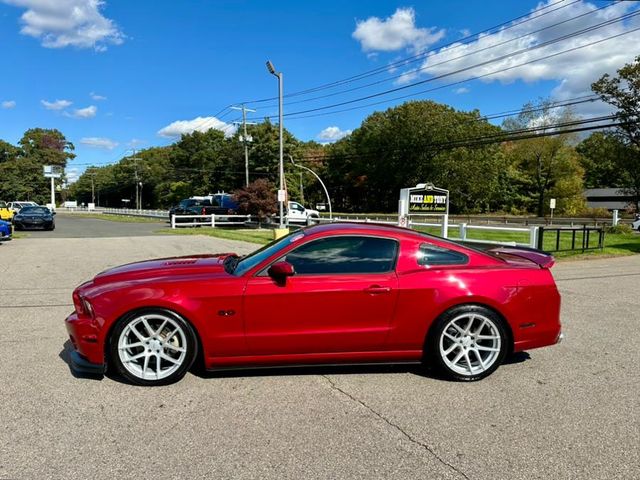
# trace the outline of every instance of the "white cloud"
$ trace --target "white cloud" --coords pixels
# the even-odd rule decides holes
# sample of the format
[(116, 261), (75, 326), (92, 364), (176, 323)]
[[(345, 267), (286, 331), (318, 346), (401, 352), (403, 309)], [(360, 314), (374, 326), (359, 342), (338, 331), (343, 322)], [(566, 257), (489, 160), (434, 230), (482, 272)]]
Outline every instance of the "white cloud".
[(85, 108), (75, 109), (72, 113), (64, 112), (65, 116), (81, 119), (86, 119), (95, 117), (97, 113), (97, 107), (92, 105)]
[(12, 100), (8, 100), (6, 101), (2, 101), (1, 106), (4, 109), (12, 109), (16, 107), (16, 102)]
[[(560, 100), (591, 94), (590, 85), (606, 72), (613, 73), (625, 63), (632, 61), (638, 50), (629, 46), (640, 44), (640, 30), (614, 39), (514, 68), (509, 68), (527, 62), (622, 33), (640, 27), (638, 16), (625, 22), (619, 22), (543, 47), (531, 50), (450, 76), (442, 80), (449, 82), (462, 81), (481, 75), (492, 74), (480, 80), (487, 83), (498, 81), (505, 84), (518, 80), (526, 82), (557, 81), (557, 85), (551, 93), (553, 97)], [(422, 75), (437, 76), (467, 68), (511, 53), (517, 50), (524, 50), (548, 41), (617, 17), (635, 8), (631, 2), (618, 2), (603, 10), (595, 11), (598, 7), (588, 2), (568, 3), (566, 7), (542, 16), (537, 11), (555, 0), (547, 0), (530, 13), (532, 20), (508, 29), (503, 28), (495, 33), (482, 35), (476, 41), (466, 44), (457, 43), (443, 48), (426, 58), (419, 70)], [(585, 114), (586, 108), (602, 110), (604, 105), (599, 102), (577, 110)], [(527, 34), (573, 18), (570, 22), (541, 31), (532, 35)], [(584, 16), (579, 16), (589, 12), (594, 12)]]
[(470, 92), (470, 89), (466, 87), (458, 87), (460, 88), (456, 88), (454, 91), (455, 94), (465, 94)]
[(42, 47), (51, 48), (62, 48), (70, 46), (81, 48), (93, 48), (97, 51), (105, 51), (109, 44), (118, 45), (123, 43), (125, 37), (112, 20), (103, 16), (101, 10), (105, 3), (104, 0), (0, 0), (5, 3), (26, 9), (21, 18), (22, 24), (21, 33), (41, 40)]
[(318, 135), (317, 138), (323, 141), (328, 143), (330, 142), (334, 142), (351, 134), (353, 130), (342, 130), (336, 126), (329, 126), (321, 131)]
[(67, 182), (67, 184), (70, 184), (75, 182), (79, 179), (80, 175), (80, 173), (79, 168), (73, 167), (71, 168), (66, 168), (65, 170), (65, 174)]
[(352, 37), (360, 42), (364, 51), (395, 51), (410, 47), (414, 50), (421, 50), (443, 38), (445, 31), (434, 28), (417, 28), (415, 21), (415, 11), (411, 8), (398, 8), (393, 15), (384, 19), (377, 17), (371, 17), (365, 20), (358, 20)]
[(94, 92), (91, 92), (90, 95), (91, 98), (96, 101), (102, 101), (107, 100), (107, 97), (105, 96), (99, 95)]
[(230, 124), (228, 124), (214, 117), (197, 117), (191, 120), (181, 120), (173, 122), (158, 131), (158, 135), (171, 138), (194, 132), (194, 131), (205, 132), (211, 129), (215, 129), (223, 131), (227, 137), (231, 135), (235, 132), (236, 127)]
[(100, 137), (83, 137), (79, 143), (93, 148), (98, 148), (103, 149), (112, 150), (120, 144), (115, 141), (108, 138)]
[(127, 142), (127, 146), (130, 148), (138, 147), (147, 143), (145, 140), (134, 138), (131, 139), (131, 140)]
[(72, 105), (72, 102), (68, 100), (56, 100), (52, 102), (47, 101), (45, 100), (41, 100), (41, 104), (48, 110), (62, 110)]

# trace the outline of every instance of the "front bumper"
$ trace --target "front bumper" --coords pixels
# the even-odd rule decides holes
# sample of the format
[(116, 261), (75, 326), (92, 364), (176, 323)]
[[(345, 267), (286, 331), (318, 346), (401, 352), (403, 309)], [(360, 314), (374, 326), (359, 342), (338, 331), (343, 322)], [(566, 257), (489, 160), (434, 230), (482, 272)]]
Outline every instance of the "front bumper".
[(71, 353), (70, 358), (73, 370), (80, 373), (103, 374), (106, 370), (106, 365), (104, 359), (104, 350), (99, 331), (93, 319), (90, 318), (80, 317), (75, 312), (68, 316), (65, 322), (66, 327), (69, 337), (74, 349)]
[(32, 230), (47, 230), (53, 228), (53, 222), (49, 221), (45, 222), (30, 222), (24, 221), (18, 222), (14, 221), (14, 228), (17, 228), (25, 230), (31, 229)]
[(90, 362), (79, 353), (75, 350), (70, 353), (70, 357), (71, 367), (75, 373), (102, 375), (106, 372), (106, 366), (103, 364), (95, 364)]

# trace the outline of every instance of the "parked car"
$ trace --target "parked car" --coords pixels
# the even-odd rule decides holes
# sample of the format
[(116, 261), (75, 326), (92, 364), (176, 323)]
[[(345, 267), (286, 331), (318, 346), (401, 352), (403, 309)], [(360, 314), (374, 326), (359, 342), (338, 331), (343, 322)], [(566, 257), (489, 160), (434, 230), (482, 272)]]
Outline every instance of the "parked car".
[(172, 216), (176, 216), (176, 221), (193, 221), (194, 219), (187, 218), (185, 219), (180, 219), (179, 216), (204, 215), (213, 215), (211, 214), (220, 215), (227, 214), (228, 210), (220, 206), (217, 202), (206, 199), (198, 199), (190, 198), (181, 200), (177, 206), (172, 207), (169, 211), (169, 220)]
[(319, 219), (320, 215), (318, 211), (305, 208), (304, 206), (297, 202), (293, 201), (289, 201), (287, 204), (287, 213), (286, 213), (289, 223), (303, 223), (307, 224), (311, 223), (314, 219)]
[(640, 214), (636, 214), (634, 222), (632, 222), (632, 228), (635, 230), (640, 231)]
[(12, 230), (11, 223), (4, 221), (0, 220), (0, 242), (7, 241), (11, 240), (12, 236)]
[(10, 209), (8, 205), (4, 201), (0, 201), (0, 220), (5, 221), (11, 221), (14, 215), (14, 213), (12, 209)]
[(31, 201), (13, 201), (15, 202), (10, 202), (7, 204), (8, 208), (12, 211), (14, 215), (18, 213), (22, 208), (29, 206), (40, 206), (36, 203)]
[(160, 385), (178, 381), (198, 358), (209, 370), (298, 364), (377, 363), (427, 363), (452, 380), (476, 381), (494, 372), (509, 353), (551, 345), (561, 341), (560, 296), (550, 270), (554, 257), (536, 250), (501, 246), (485, 252), (412, 230), (387, 225), (338, 223), (305, 227), (244, 257), (226, 253), (160, 259), (128, 264), (102, 272), (73, 291), (74, 311), (65, 321), (74, 350), (70, 356), (75, 371), (102, 373), (108, 368), (139, 385)]
[(54, 217), (55, 213), (51, 212), (48, 208), (40, 206), (24, 206), (13, 218), (13, 223), (16, 230), (32, 229), (55, 230), (55, 222)]

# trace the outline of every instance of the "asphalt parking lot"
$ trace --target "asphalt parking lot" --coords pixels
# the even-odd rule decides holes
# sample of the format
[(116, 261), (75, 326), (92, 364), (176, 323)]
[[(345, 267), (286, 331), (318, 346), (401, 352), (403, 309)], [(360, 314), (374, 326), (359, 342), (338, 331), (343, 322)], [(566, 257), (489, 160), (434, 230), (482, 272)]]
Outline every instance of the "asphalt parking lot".
[(0, 247), (0, 479), (222, 478), (503, 479), (637, 479), (640, 471), (640, 354), (640, 256), (564, 263), (553, 268), (563, 295), (563, 322), (567, 339), (561, 345), (520, 354), (484, 381), (468, 384), (447, 382), (422, 374), (420, 370), (395, 367), (263, 371), (188, 377), (173, 386), (149, 389), (131, 386), (109, 379), (75, 378), (66, 363), (68, 346), (63, 320), (71, 309), (71, 289), (103, 269), (126, 262), (153, 257), (231, 250), (246, 254), (256, 245), (197, 236), (123, 236), (134, 224), (106, 222), (114, 236), (95, 233), (88, 219), (83, 219), (88, 238), (43, 238), (39, 232)]

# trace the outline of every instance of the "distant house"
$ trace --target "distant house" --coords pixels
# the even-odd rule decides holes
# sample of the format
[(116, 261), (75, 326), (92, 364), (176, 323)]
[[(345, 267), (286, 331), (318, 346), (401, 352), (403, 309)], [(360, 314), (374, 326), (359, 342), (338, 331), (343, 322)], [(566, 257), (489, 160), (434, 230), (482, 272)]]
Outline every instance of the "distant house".
[(584, 193), (587, 202), (587, 206), (591, 208), (604, 208), (611, 211), (615, 209), (623, 211), (633, 205), (634, 199), (633, 195), (625, 194), (620, 188), (596, 188), (594, 189), (586, 189)]

